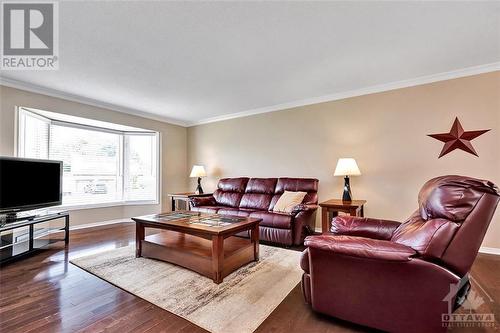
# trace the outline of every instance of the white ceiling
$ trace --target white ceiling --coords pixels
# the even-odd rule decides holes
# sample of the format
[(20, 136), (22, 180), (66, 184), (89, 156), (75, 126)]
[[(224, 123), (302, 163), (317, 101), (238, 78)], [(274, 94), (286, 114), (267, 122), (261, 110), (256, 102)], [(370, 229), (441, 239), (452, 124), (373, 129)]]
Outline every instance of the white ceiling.
[(228, 116), (237, 113), (265, 110), (272, 106), (355, 90), (363, 88), (481, 65), (500, 62), (500, 2), (190, 2), (116, 2), (60, 2), (60, 69), (56, 71), (5, 71), (1, 73), (5, 80), (44, 88), (101, 102), (126, 112), (137, 112), (187, 125)]

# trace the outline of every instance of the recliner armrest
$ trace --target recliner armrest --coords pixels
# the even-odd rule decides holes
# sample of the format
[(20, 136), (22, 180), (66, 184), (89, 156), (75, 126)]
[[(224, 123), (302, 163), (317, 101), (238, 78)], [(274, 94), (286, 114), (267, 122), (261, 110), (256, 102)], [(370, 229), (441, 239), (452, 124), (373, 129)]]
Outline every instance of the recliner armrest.
[(209, 196), (207, 197), (195, 197), (189, 198), (189, 202), (191, 206), (191, 207), (206, 206), (212, 206), (217, 204), (214, 197), (213, 196)]
[(348, 216), (338, 216), (333, 219), (330, 230), (333, 233), (337, 235), (344, 235), (371, 238), (383, 240), (387, 240), (391, 239), (392, 235), (401, 223), (394, 221), (378, 219), (358, 217)]
[(294, 215), (298, 214), (299, 212), (306, 211), (316, 211), (319, 206), (315, 204), (298, 204), (300, 205), (296, 205), (292, 210), (291, 214)]
[(385, 240), (380, 240), (349, 236), (322, 235), (320, 236), (308, 236), (305, 240), (305, 245), (310, 248), (318, 249), (336, 254), (362, 258), (374, 259), (399, 262), (404, 261), (409, 261), (417, 252), (411, 248), (404, 245)]

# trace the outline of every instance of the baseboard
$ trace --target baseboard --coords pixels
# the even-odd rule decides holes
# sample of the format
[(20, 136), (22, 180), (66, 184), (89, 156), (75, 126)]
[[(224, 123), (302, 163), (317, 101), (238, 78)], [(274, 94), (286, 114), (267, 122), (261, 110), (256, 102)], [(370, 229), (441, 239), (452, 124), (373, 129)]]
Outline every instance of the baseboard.
[(78, 225), (72, 226), (70, 226), (70, 230), (76, 230), (94, 227), (108, 225), (119, 223), (128, 223), (133, 222), (132, 220), (127, 218), (128, 219), (119, 219), (104, 221), (91, 223)]
[[(500, 248), (488, 247), (480, 247), (479, 252), (480, 253), (496, 255), (500, 255)], [(315, 228), (315, 232), (317, 233), (321, 233), (322, 232), (321, 228)]]
[(491, 254), (496, 255), (500, 255), (500, 248), (488, 247), (481, 247), (479, 250), (480, 253)]

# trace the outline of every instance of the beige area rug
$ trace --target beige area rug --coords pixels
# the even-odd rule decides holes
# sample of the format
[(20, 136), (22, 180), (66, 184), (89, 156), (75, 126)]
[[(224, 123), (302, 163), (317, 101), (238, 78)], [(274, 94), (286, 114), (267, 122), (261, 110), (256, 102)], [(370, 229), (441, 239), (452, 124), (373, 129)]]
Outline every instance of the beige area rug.
[(125, 290), (214, 333), (253, 332), (271, 313), (300, 281), (302, 273), (299, 263), (300, 252), (267, 246), (260, 245), (260, 261), (251, 263), (241, 268), (225, 278), (223, 283), (216, 285), (212, 280), (184, 268), (160, 261), (143, 258), (135, 258), (135, 248), (131, 246), (72, 260), (72, 263), (97, 276)]

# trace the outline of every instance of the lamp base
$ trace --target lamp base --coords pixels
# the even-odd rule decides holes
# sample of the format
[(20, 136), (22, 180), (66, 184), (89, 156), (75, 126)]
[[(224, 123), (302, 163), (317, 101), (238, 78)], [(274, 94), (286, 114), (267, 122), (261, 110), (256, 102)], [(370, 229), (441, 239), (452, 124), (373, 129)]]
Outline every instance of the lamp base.
[(345, 176), (344, 180), (345, 180), (343, 193), (342, 200), (345, 202), (351, 202), (352, 200), (352, 193), (350, 187), (350, 181), (348, 176)]
[(195, 193), (198, 194), (202, 194), (204, 193), (201, 185), (201, 177), (198, 177), (198, 183)]

